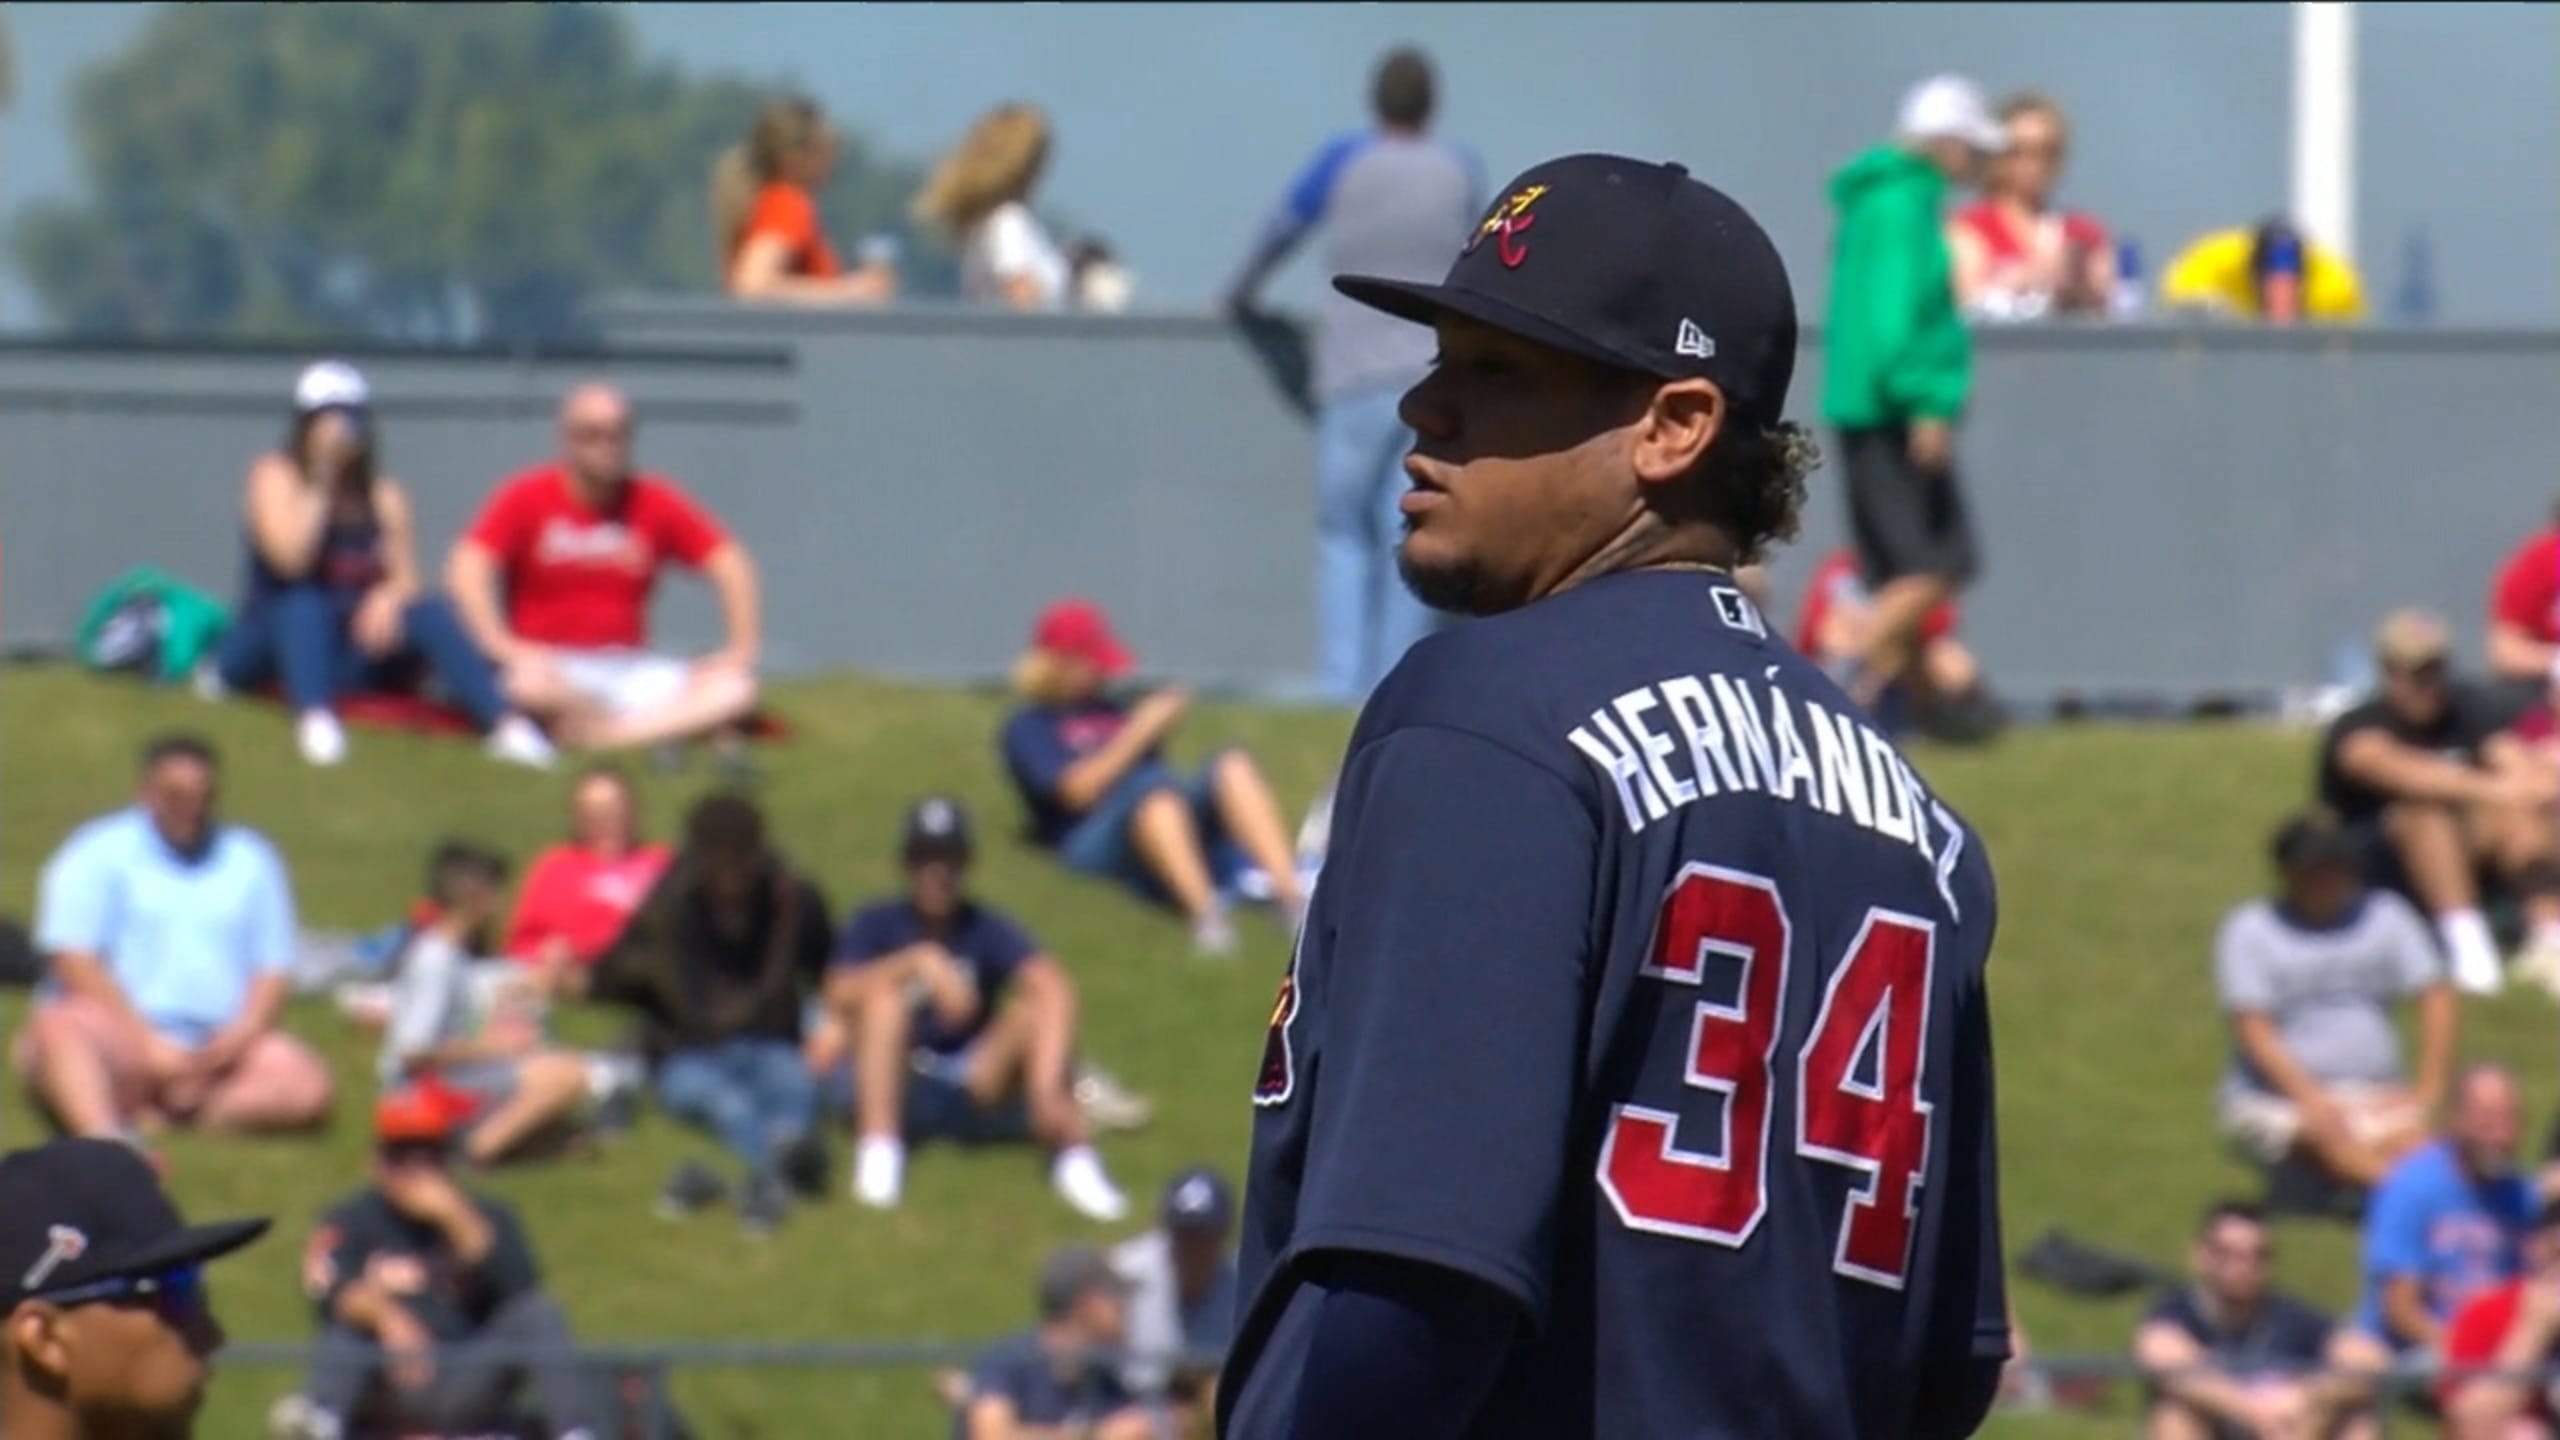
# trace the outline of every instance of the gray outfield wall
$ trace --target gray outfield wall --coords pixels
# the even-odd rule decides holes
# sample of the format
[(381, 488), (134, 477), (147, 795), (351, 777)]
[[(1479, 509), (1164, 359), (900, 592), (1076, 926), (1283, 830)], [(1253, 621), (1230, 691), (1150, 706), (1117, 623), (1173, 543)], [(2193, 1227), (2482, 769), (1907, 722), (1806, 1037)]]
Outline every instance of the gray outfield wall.
[[(587, 355), (356, 354), (381, 396), (389, 467), (416, 491), (430, 567), (495, 478), (550, 451), (550, 404), (573, 378), (608, 374), (639, 398), (644, 462), (679, 477), (743, 535), (765, 566), (770, 662), (784, 672), (846, 667), (923, 679), (978, 679), (1001, 671), (1040, 602), (1076, 590), (1109, 604), (1152, 669), (1203, 684), (1291, 692), (1311, 669), (1311, 430), (1276, 382), (1270, 349), (1207, 317), (1020, 317), (936, 311), (828, 316), (654, 300), (609, 311), (613, 347)], [(2475, 632), (2490, 571), (2515, 537), (2545, 520), (2560, 489), (2560, 333), (2049, 330), (1991, 332), (1982, 339), (1980, 401), (1961, 448), (1989, 559), (1965, 626), (2009, 692), (2033, 701), (2068, 693), (2176, 701), (2319, 682), (2338, 649), (2394, 603), (2432, 604)], [(0, 641), (15, 651), (61, 644), (95, 588), (130, 564), (156, 563), (227, 595), (238, 569), (237, 485), (247, 456), (276, 440), (298, 355), (277, 351), (0, 348)], [(1805, 535), (1776, 565), (1782, 619), (1814, 559), (1841, 536), (1841, 498), (1819, 474)], [(717, 621), (700, 588), (677, 583), (660, 603), (662, 629), (677, 644), (707, 643)], [(1800, 412), (1820, 394), (1820, 345), (1809, 340), (1796, 384)]]

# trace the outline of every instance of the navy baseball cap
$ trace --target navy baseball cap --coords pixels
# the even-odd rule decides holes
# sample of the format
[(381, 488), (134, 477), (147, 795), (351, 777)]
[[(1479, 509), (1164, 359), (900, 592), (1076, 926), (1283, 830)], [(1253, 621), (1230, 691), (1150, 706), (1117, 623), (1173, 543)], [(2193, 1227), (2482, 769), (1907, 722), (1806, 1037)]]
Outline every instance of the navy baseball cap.
[(971, 826), (965, 808), (954, 798), (936, 795), (922, 798), (910, 807), (902, 827), (902, 856), (909, 865), (933, 860), (966, 863), (972, 852)]
[(1506, 186), (1438, 284), (1353, 275), (1335, 277), (1334, 288), (1355, 301), (1420, 324), (1450, 313), (1610, 367), (1666, 378), (1704, 378), (1715, 383), (1738, 416), (1771, 425), (1783, 416), (1797, 348), (1797, 317), (1788, 275), (1774, 243), (1738, 201), (1691, 177), (1684, 167), (1604, 154), (1578, 154), (1536, 165)]
[(130, 1146), (110, 1139), (67, 1138), (0, 1156), (0, 1314), (28, 1299), (104, 1281), (143, 1278), (214, 1259), (247, 1245), (269, 1230), (268, 1218), (238, 1219), (187, 1226), (146, 1160)]
[(1234, 1215), (1233, 1191), (1222, 1176), (1205, 1166), (1195, 1166), (1177, 1175), (1167, 1184), (1160, 1206), (1161, 1221), (1167, 1229), (1191, 1229), (1223, 1232), (1232, 1226)]

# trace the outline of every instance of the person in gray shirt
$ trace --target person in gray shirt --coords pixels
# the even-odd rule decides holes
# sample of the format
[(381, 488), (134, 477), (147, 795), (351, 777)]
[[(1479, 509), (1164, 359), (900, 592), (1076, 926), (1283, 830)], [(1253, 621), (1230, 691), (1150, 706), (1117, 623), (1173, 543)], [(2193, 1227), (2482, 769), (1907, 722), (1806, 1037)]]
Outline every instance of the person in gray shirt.
[[(1435, 346), (1431, 332), (1326, 291), (1314, 341), (1311, 384), (1317, 409), (1319, 678), (1328, 697), (1356, 705), (1436, 621), (1399, 583), (1395, 555), (1402, 532), (1403, 461), (1414, 440), (1398, 413), (1402, 394), (1425, 375)], [(1481, 167), (1466, 150), (1426, 133), (1435, 103), (1430, 61), (1419, 51), (1399, 48), (1381, 61), (1371, 84), (1375, 128), (1339, 137), (1326, 144), (1291, 184), (1228, 292), (1228, 308), (1243, 319), (1258, 317), (1258, 293), (1270, 273), (1320, 224), (1328, 231), (1322, 260), (1327, 271), (1416, 280), (1438, 279), (1478, 225), (1485, 193)]]
[[(2246, 1154), (2268, 1166), (2299, 1156), (2340, 1181), (2370, 1188), (2402, 1155), (2426, 1138), (2428, 1117), (2446, 1093), (2458, 1007), (2425, 923), (2401, 896), (2366, 886), (2358, 838), (2329, 811), (2311, 811), (2285, 821), (2272, 840), (2280, 891), (2242, 905), (2225, 919), (2216, 941), (2215, 972), (2220, 1001), (2233, 1026), (2234, 1052), (2218, 1096), (2221, 1128)], [(2403, 1067), (2391, 1007), (2410, 996), (2417, 998), (2420, 1039), (2414, 1086)]]

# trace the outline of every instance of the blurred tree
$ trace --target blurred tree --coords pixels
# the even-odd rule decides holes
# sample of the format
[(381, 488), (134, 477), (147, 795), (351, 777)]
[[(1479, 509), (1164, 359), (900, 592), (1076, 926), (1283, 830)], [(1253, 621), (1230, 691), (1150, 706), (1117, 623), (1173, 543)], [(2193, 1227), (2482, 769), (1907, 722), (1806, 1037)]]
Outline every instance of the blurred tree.
[[(61, 328), (88, 335), (358, 336), (423, 341), (574, 336), (585, 296), (629, 289), (708, 289), (715, 277), (706, 199), (711, 160), (744, 133), (763, 91), (736, 79), (695, 80), (642, 60), (624, 18), (598, 4), (165, 6), (129, 51), (94, 66), (78, 81), (73, 119), (89, 198), (30, 209), (9, 237), (23, 270)], [(844, 235), (907, 230), (902, 207), (916, 177), (849, 138), (828, 209)], [(929, 239), (909, 236), (910, 268), (928, 289), (950, 266)]]

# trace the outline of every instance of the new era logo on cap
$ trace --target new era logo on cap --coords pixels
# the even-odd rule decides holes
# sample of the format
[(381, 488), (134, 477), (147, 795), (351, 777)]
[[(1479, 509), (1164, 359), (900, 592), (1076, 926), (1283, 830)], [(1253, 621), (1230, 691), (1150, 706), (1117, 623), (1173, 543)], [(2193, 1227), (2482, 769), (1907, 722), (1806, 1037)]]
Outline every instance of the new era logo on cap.
[(1714, 382), (1737, 415), (1766, 426), (1783, 415), (1797, 346), (1797, 320), (1790, 281), (1776, 248), (1758, 222), (1733, 198), (1692, 178), (1682, 166), (1585, 153), (1546, 162), (1519, 176), (1465, 242), (1442, 283), (1432, 284), (1365, 276), (1337, 276), (1334, 287), (1354, 300), (1420, 324), (1455, 315), (1617, 369), (1670, 379), (1701, 378)]

